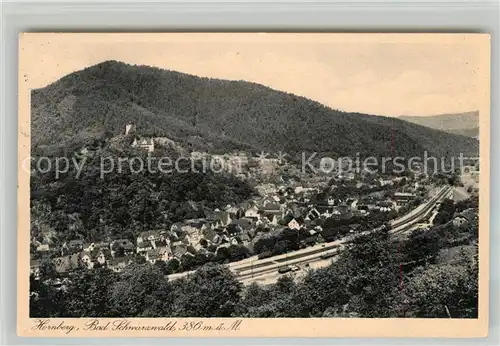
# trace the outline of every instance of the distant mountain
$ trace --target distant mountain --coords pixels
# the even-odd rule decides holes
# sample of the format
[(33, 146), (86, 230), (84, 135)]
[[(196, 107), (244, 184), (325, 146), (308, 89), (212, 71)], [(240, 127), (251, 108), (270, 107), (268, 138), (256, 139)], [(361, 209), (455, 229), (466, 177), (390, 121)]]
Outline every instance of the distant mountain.
[(134, 123), (141, 134), (168, 137), (186, 146), (200, 147), (210, 151), (224, 151), (238, 149), (277, 151), (282, 150), (288, 153), (309, 152), (318, 152), (344, 156), (358, 153), (362, 156), (406, 156), (421, 155), (425, 150), (434, 155), (457, 155), (460, 151), (469, 154), (478, 153), (478, 142), (474, 139), (441, 132), (394, 118), (339, 111), (327, 107), (317, 102), (288, 93), (275, 90), (255, 83), (204, 78), (147, 66), (134, 66), (114, 61), (107, 61), (68, 75), (46, 87), (32, 91), (32, 144), (33, 148), (78, 146), (87, 141), (105, 136), (123, 134), (126, 124)]
[(445, 114), (430, 116), (401, 116), (400, 119), (424, 126), (447, 132), (475, 138), (479, 135), (479, 114), (478, 110), (473, 112), (451, 114)]

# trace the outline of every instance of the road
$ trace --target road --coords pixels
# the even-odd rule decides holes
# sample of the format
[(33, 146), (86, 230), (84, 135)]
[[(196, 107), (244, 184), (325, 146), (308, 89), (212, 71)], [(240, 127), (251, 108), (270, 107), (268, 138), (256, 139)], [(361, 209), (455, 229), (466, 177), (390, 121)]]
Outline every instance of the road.
[[(281, 255), (271, 257), (259, 260), (257, 256), (253, 256), (244, 260), (228, 264), (228, 267), (235, 273), (239, 280), (245, 284), (249, 284), (253, 282), (267, 283), (271, 283), (276, 281), (278, 277), (282, 275), (277, 272), (279, 268), (289, 265), (296, 265), (302, 270), (290, 274), (297, 277), (304, 274), (311, 268), (325, 266), (331, 263), (335, 258), (337, 254), (343, 250), (344, 244), (352, 240), (352, 235), (335, 241), (318, 245)], [(445, 186), (438, 191), (433, 197), (426, 202), (402, 217), (392, 221), (391, 224), (392, 228), (390, 233), (395, 235), (407, 232), (416, 224), (430, 215), (435, 206), (449, 196), (453, 191), (452, 186)], [(192, 273), (192, 271), (169, 275), (169, 280), (174, 280)], [(357, 236), (371, 233), (375, 230), (371, 230), (355, 235)], [(323, 258), (327, 254), (331, 256), (330, 258)]]

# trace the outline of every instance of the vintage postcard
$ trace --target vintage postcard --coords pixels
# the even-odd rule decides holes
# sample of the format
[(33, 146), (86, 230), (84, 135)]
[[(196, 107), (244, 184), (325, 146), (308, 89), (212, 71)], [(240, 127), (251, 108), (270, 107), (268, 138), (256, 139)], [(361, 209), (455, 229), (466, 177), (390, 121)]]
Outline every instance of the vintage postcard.
[(23, 33), (19, 40), (18, 335), (47, 337), (483, 337), (488, 333), (490, 38), (488, 34), (200, 33)]

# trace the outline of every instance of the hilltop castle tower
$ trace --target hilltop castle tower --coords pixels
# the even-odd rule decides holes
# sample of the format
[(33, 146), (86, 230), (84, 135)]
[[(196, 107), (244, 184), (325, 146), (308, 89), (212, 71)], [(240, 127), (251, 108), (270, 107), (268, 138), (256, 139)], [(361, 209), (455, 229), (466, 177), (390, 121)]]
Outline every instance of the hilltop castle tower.
[(125, 130), (125, 135), (127, 135), (131, 133), (135, 133), (136, 131), (136, 125), (132, 124), (127, 124)]

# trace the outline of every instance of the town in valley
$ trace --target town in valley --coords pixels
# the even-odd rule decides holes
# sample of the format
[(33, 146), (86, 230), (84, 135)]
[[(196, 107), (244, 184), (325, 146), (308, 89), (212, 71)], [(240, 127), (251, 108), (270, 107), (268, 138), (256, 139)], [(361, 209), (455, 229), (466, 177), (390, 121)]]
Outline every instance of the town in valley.
[[(479, 193), (479, 159), (473, 156), (478, 147), (477, 133), (469, 137), (408, 122), (358, 114), (331, 113), (318, 104), (286, 95), (276, 103), (336, 117), (366, 122), (348, 132), (350, 122), (315, 124), (318, 136), (312, 141), (303, 123), (290, 131), (297, 136), (297, 143), (277, 131), (274, 139), (266, 126), (259, 130), (247, 126), (248, 119), (230, 120), (218, 134), (203, 117), (210, 109), (188, 99), (167, 103), (190, 114), (186, 119), (160, 113), (168, 120), (158, 120), (163, 101), (134, 93), (125, 80), (138, 68), (113, 61), (63, 78), (59, 83), (34, 92), (32, 154), (53, 163), (63, 155), (81, 163), (82, 172), (70, 168), (60, 174), (49, 168), (31, 167), (30, 293), (30, 314), (35, 317), (369, 317), (477, 317), (477, 276)], [(327, 171), (304, 169), (299, 143), (337, 159), (339, 153), (351, 154), (362, 147), (361, 159), (374, 150), (376, 156), (419, 153), (428, 148), (446, 156), (444, 167), (429, 167), (421, 161), (402, 171), (355, 169), (343, 160)], [(121, 158), (156, 159), (168, 157), (170, 162), (180, 162), (186, 170), (168, 172), (141, 170), (108, 164)], [(147, 91), (154, 87), (139, 79), (164, 73), (146, 69), (131, 80)], [(462, 167), (450, 166), (450, 158), (463, 148), (467, 155)], [(107, 116), (100, 117), (97, 112), (78, 117), (76, 110), (94, 112), (94, 107)], [(344, 137), (320, 133), (326, 125)], [(49, 125), (54, 113), (67, 118)], [(53, 130), (52, 137), (43, 137), (41, 129)], [(312, 162), (322, 168), (321, 155)], [(122, 117), (116, 114), (125, 109), (131, 110)], [(105, 83), (108, 74), (117, 78)], [(273, 124), (288, 129), (293, 125)], [(282, 109), (272, 103), (268, 109)], [(364, 141), (374, 141), (369, 148)]]

